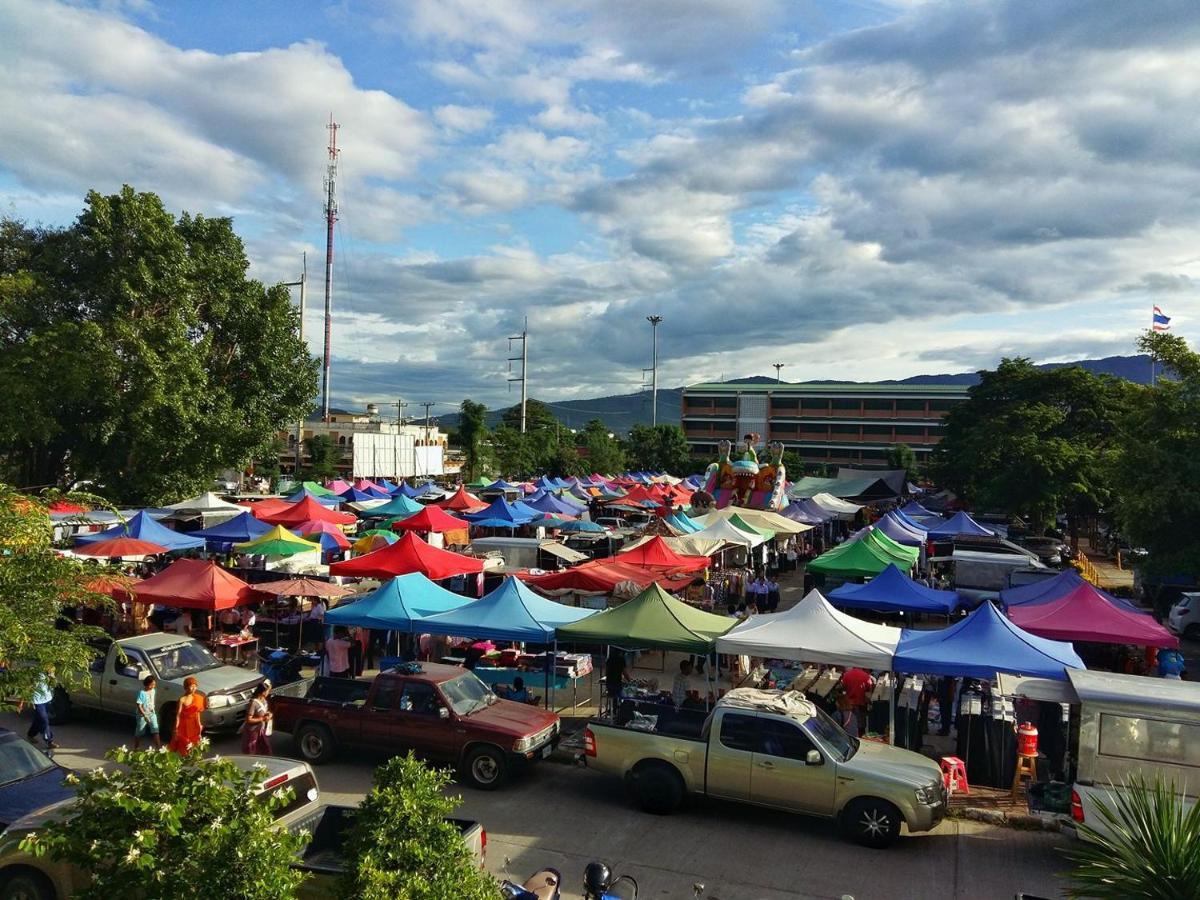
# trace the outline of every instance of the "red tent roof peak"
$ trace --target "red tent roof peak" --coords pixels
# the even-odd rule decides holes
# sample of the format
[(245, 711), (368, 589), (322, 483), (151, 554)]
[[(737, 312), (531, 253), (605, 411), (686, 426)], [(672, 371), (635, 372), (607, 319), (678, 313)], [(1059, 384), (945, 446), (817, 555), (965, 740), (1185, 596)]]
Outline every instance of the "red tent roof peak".
[(391, 545), (350, 560), (334, 563), (330, 567), (330, 573), (335, 575), (386, 578), (417, 572), (434, 581), (462, 574), (480, 573), (483, 569), (483, 560), (433, 547), (419, 538), (412, 532), (406, 532), (401, 538)]

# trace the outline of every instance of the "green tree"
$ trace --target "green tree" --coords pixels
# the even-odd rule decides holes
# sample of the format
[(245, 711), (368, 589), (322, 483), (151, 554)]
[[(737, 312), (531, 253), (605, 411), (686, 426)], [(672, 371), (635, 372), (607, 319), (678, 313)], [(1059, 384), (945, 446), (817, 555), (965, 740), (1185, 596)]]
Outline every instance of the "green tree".
[(309, 462), (305, 469), (305, 477), (310, 480), (324, 480), (333, 478), (337, 471), (336, 467), (341, 458), (341, 449), (333, 440), (331, 436), (324, 434), (317, 434), (304, 439), (305, 452), (309, 458)]
[(501, 475), (505, 477), (521, 477), (537, 473), (542, 455), (540, 451), (541, 435), (522, 434), (517, 430), (501, 423), (492, 433), (492, 446), (496, 464)]
[[(560, 426), (559, 421), (548, 405), (536, 399), (528, 398), (526, 404), (526, 433), (547, 430), (557, 430)], [(521, 414), (520, 404), (505, 409), (502, 415), (502, 424), (519, 431)]]
[(888, 468), (894, 470), (904, 469), (906, 476), (906, 481), (915, 482), (919, 476), (916, 455), (910, 446), (904, 443), (898, 443), (888, 449), (886, 459)]
[(667, 424), (648, 426), (639, 424), (632, 428), (626, 445), (627, 461), (632, 468), (645, 471), (664, 471), (674, 475), (686, 475), (697, 467), (691, 456), (684, 432), (679, 426)]
[(260, 477), (268, 479), (273, 490), (278, 483), (281, 476), (280, 455), (286, 448), (286, 443), (276, 435), (254, 463), (254, 474)]
[(268, 287), (246, 277), (249, 261), (229, 219), (170, 214), (155, 194), (137, 193), (127, 186), (117, 195), (88, 194), (85, 208), (71, 228), (34, 230), (12, 221), (0, 223), (0, 382), (0, 461), (21, 484), (52, 485), (90, 479), (124, 503), (153, 503), (206, 489), (220, 468), (241, 468), (263, 451), (278, 431), (308, 412), (317, 384), (317, 364), (297, 336), (298, 318), (286, 287)]
[(290, 788), (281, 795), (258, 796), (267, 772), (262, 766), (249, 773), (225, 758), (203, 759), (198, 747), (186, 758), (170, 752), (133, 752), (119, 747), (106, 755), (117, 766), (69, 776), (79, 789), (71, 815), (49, 822), (22, 844), (27, 851), (64, 860), (91, 874), (92, 882), (75, 896), (86, 898), (126, 897), (165, 900), (204, 900), (216, 897), (238, 900), (272, 900), (293, 897), (305, 874), (292, 867), (308, 836), (273, 828), (274, 812), (290, 800)]
[(1078, 517), (1095, 512), (1108, 500), (1107, 472), (1115, 450), (1117, 433), (1133, 386), (1127, 382), (1072, 366), (1043, 371), (1026, 359), (1004, 359), (995, 371), (980, 371), (980, 383), (970, 388), (967, 400), (955, 406), (946, 417), (945, 435), (934, 453), (934, 470), (939, 481), (975, 507), (1022, 515), (1038, 530), (1047, 526), (1059, 512), (1066, 512), (1074, 535)]
[(7, 485), (0, 484), (0, 661), (14, 664), (0, 666), (0, 708), (11, 707), (13, 701), (29, 701), (40, 676), (53, 668), (55, 682), (80, 687), (89, 682), (86, 670), (95, 653), (88, 642), (104, 636), (100, 629), (72, 624), (63, 614), (64, 607), (103, 608), (112, 604), (109, 598), (87, 588), (89, 580), (108, 571), (55, 554), (52, 547), (53, 530), (46, 507), (40, 500), (20, 494)]
[(586, 450), (586, 457), (583, 461), (583, 468), (590, 472), (597, 472), (607, 474), (615, 474), (625, 470), (625, 453), (620, 444), (613, 436), (601, 419), (591, 419), (577, 436), (577, 446)]
[(458, 442), (466, 457), (466, 480), (471, 481), (478, 477), (483, 472), (483, 464), (488, 437), (488, 431), (486, 423), (487, 406), (464, 398), (460, 408), (460, 416), (457, 430)]
[(555, 454), (548, 462), (544, 469), (545, 474), (558, 478), (582, 475), (586, 465), (575, 448), (566, 444), (558, 446)]
[(461, 802), (442, 793), (452, 780), (449, 771), (428, 768), (411, 755), (393, 757), (375, 771), (375, 783), (355, 816), (353, 828), (346, 838), (347, 872), (339, 895), (348, 900), (445, 900), (500, 900), (497, 882), (478, 868), (454, 824), (446, 819)]
[(1177, 335), (1147, 332), (1139, 341), (1139, 348), (1175, 374), (1176, 380), (1160, 379), (1151, 387), (1136, 387), (1128, 414), (1123, 423), (1112, 473), (1114, 499), (1111, 505), (1122, 534), (1149, 551), (1146, 568), (1151, 575), (1200, 574), (1200, 550), (1190, 526), (1200, 515), (1200, 371), (1200, 357)]

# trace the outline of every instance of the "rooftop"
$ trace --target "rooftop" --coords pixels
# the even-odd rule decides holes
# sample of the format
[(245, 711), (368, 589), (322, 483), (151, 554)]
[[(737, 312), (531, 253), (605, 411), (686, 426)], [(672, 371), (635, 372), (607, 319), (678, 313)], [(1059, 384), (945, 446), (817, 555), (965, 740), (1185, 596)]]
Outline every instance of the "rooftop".
[(959, 397), (966, 398), (970, 385), (928, 384), (891, 384), (811, 382), (807, 383), (701, 383), (689, 385), (684, 388), (685, 393), (698, 392), (728, 393), (732, 394), (743, 393), (872, 394), (895, 395), (909, 395)]

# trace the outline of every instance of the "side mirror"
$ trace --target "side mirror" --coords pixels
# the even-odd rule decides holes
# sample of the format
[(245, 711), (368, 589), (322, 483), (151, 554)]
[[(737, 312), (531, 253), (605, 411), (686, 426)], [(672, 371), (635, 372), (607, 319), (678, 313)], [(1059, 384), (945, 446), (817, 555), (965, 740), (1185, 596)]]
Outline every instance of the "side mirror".
[(439, 707), (438, 714), (440, 719), (447, 720), (450, 718), (450, 713), (448, 709), (444, 707)]
[(805, 762), (807, 766), (817, 766), (823, 764), (823, 758), (818, 750), (813, 749), (806, 752)]
[(133, 678), (139, 678), (144, 677), (140, 668), (134, 665), (124, 665), (120, 667), (120, 674), (123, 676)]

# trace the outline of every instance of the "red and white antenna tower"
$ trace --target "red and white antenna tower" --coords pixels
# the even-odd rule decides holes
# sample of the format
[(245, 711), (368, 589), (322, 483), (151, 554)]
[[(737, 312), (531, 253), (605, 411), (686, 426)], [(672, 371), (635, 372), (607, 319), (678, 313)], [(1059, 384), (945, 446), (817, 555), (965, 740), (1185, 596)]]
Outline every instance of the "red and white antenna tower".
[(322, 388), (322, 416), (325, 423), (330, 422), (330, 371), (331, 365), (332, 281), (334, 250), (334, 225), (337, 220), (338, 210), (335, 189), (338, 156), (337, 137), (339, 126), (334, 120), (331, 112), (328, 128), (330, 134), (328, 149), (329, 156), (324, 183), (326, 194), (325, 212), (327, 231), (327, 240), (325, 270), (324, 316), (324, 342)]

